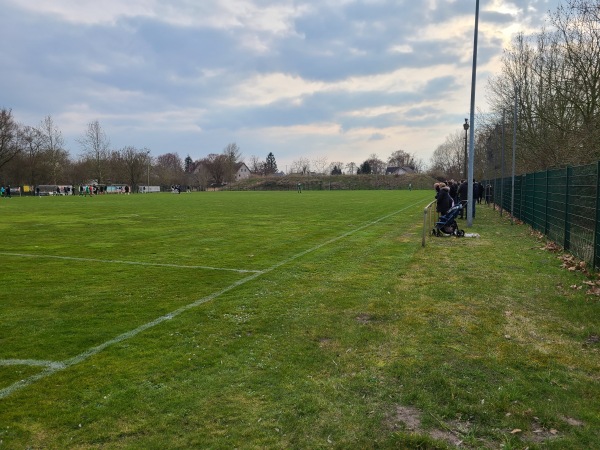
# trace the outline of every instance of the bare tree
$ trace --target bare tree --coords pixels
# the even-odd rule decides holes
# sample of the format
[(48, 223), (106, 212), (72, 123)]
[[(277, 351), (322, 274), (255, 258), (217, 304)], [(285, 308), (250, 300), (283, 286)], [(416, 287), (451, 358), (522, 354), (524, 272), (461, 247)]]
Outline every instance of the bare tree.
[(136, 192), (138, 186), (147, 182), (145, 179), (148, 174), (149, 151), (146, 149), (139, 150), (132, 146), (127, 146), (119, 151), (124, 170), (124, 179), (130, 186), (133, 192)]
[(518, 123), (517, 171), (531, 171), (570, 164), (585, 164), (600, 158), (600, 24), (598, 18), (600, 7), (597, 1), (587, 0), (568, 0), (549, 16), (554, 31), (543, 30), (529, 38), (520, 33), (503, 55), (501, 74), (490, 79), (488, 94), (489, 102), (498, 118), (504, 110), (509, 112), (506, 125), (512, 128), (512, 114), (514, 99), (518, 99), (519, 114)]
[(202, 190), (205, 190), (208, 186), (211, 176), (207, 169), (208, 168), (199, 161), (198, 164), (192, 174), (192, 183)]
[(372, 174), (385, 174), (386, 168), (386, 164), (374, 153), (369, 156), (368, 161), (371, 171)]
[(93, 173), (98, 183), (104, 183), (104, 173), (109, 150), (110, 143), (99, 122), (97, 120), (88, 124), (86, 132), (79, 142), (82, 147), (84, 157), (92, 163), (93, 169)]
[(464, 158), (464, 143), (461, 131), (458, 131), (453, 134), (447, 136), (445, 142), (437, 147), (433, 154), (430, 165), (430, 170), (434, 172), (442, 174), (447, 179), (454, 179), (458, 180), (461, 176)]
[(311, 169), (310, 162), (307, 158), (300, 158), (297, 160), (293, 161), (291, 167), (291, 172), (293, 173), (304, 174), (309, 174)]
[(596, 160), (600, 153), (600, 24), (597, 19), (599, 7), (597, 1), (583, 0), (569, 0), (566, 5), (560, 5), (558, 9), (552, 16), (552, 22), (563, 40), (561, 48), (566, 68), (564, 80), (556, 80), (564, 83), (563, 91), (568, 95), (567, 101), (576, 114), (575, 130), (576, 139), (569, 142), (569, 153), (578, 155), (577, 162), (582, 162), (586, 155), (591, 153), (591, 160)]
[(37, 128), (29, 126), (25, 126), (19, 134), (20, 146), (22, 149), (22, 158), (21, 162), (26, 168), (27, 175), (26, 178), (27, 183), (31, 185), (41, 184), (43, 174), (42, 163), (43, 159), (44, 137), (40, 131)]
[(210, 154), (199, 162), (201, 166), (206, 169), (212, 180), (215, 185), (218, 186), (222, 185), (225, 180), (225, 178), (228, 168), (228, 164), (227, 157), (222, 154)]
[(258, 156), (252, 155), (250, 158), (249, 167), (250, 171), (255, 174), (262, 174), (264, 163), (260, 159)]
[(390, 166), (403, 167), (409, 167), (415, 171), (419, 171), (422, 166), (422, 161), (420, 164), (415, 156), (403, 150), (397, 150), (392, 153), (388, 159), (388, 163)]
[(51, 116), (47, 115), (39, 126), (39, 131), (43, 137), (44, 142), (43, 149), (50, 172), (51, 178), (54, 184), (58, 184), (58, 180), (63, 178), (62, 175), (65, 168), (65, 160), (69, 159), (68, 153), (64, 148), (64, 140), (61, 132), (55, 124)]
[(154, 169), (155, 172), (158, 176), (160, 183), (168, 185), (174, 185), (181, 184), (184, 178), (183, 176), (184, 172), (183, 162), (177, 153), (167, 153), (157, 157)]
[(0, 109), (0, 168), (13, 159), (16, 155), (20, 153), (21, 148), (18, 144), (18, 139), (19, 125), (14, 121), (11, 109)]
[(315, 171), (319, 174), (324, 174), (328, 165), (327, 158), (328, 160), (327, 156), (323, 156), (317, 158), (313, 160), (312, 165), (313, 166)]
[(348, 170), (350, 175), (356, 174), (355, 173), (357, 167), (356, 163), (352, 162), (346, 164), (346, 170)]
[(237, 164), (243, 161), (242, 154), (239, 146), (235, 143), (230, 143), (225, 147), (223, 151), (223, 155), (225, 156), (226, 172), (224, 177), (225, 181), (231, 181), (235, 178), (236, 168)]

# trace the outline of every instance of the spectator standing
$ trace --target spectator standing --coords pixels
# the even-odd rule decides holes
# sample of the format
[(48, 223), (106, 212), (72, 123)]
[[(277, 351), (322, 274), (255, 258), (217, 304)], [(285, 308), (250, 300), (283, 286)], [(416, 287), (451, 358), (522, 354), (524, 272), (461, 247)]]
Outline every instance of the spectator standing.
[(492, 200), (493, 194), (493, 189), (492, 185), (488, 183), (486, 186), (485, 190), (486, 194), (486, 204), (490, 204)]
[(458, 184), (455, 180), (451, 180), (447, 183), (450, 189), (450, 195), (453, 200), (453, 202), (456, 206), (459, 202), (458, 197)]
[(475, 218), (476, 204), (479, 197), (479, 184), (477, 181), (473, 181), (473, 195), (472, 214), (472, 218)]
[(464, 217), (465, 208), (468, 201), (468, 184), (466, 180), (461, 180), (461, 182), (458, 188), (458, 194), (459, 200), (463, 208), (460, 213), (460, 218), (463, 219)]
[(436, 195), (437, 201), (437, 206), (436, 210), (442, 215), (446, 214), (453, 205), (452, 199), (450, 195), (450, 188), (444, 183), (440, 183), (438, 186), (439, 190), (437, 196)]
[(478, 188), (478, 193), (477, 200), (478, 198), (478, 203), (481, 204), (483, 198), (484, 192), (484, 187), (482, 183), (481, 182), (477, 182)]

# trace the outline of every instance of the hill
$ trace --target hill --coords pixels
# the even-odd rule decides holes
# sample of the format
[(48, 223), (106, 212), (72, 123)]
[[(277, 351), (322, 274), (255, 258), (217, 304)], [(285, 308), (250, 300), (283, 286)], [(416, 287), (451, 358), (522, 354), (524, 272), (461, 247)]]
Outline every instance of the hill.
[(410, 184), (413, 189), (431, 189), (436, 180), (426, 174), (409, 174), (398, 176), (390, 175), (309, 175), (291, 174), (283, 176), (256, 176), (230, 184), (223, 189), (232, 190), (296, 190), (299, 182), (304, 190), (385, 190), (408, 189)]

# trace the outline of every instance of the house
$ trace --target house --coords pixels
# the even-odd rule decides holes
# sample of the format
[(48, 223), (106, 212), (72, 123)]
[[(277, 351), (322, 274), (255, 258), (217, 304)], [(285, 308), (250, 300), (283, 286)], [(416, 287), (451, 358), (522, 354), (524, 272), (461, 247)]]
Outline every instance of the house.
[[(220, 163), (206, 162), (205, 159), (194, 163), (192, 167), (191, 172), (195, 174), (203, 174), (208, 179), (212, 179), (218, 186), (227, 181), (225, 178), (227, 172), (227, 167), (222, 162)], [(232, 174), (231, 181), (237, 181), (249, 178), (251, 174), (250, 170), (244, 162), (234, 164)]]
[(387, 167), (386, 171), (386, 175), (398, 175), (411, 174), (416, 172), (413, 168), (406, 166), (400, 167), (394, 166), (390, 166), (392, 167)]
[(249, 178), (251, 174), (250, 170), (245, 163), (241, 162), (242, 163), (236, 163), (234, 167), (234, 181), (237, 181)]

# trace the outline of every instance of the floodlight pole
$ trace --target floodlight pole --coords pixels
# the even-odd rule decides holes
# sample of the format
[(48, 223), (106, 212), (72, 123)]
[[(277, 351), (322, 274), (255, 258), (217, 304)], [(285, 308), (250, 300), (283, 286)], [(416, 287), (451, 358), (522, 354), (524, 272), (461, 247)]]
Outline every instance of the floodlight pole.
[(474, 118), (476, 83), (477, 51), (479, 12), (479, 0), (476, 0), (475, 24), (474, 31), (474, 44), (473, 55), (472, 78), (471, 92), (470, 115), (470, 140), (469, 153), (468, 176), (468, 192), (467, 215), (467, 227), (471, 227), (473, 222), (473, 208), (474, 210), (473, 187), (474, 161), (474, 139), (475, 125)]

